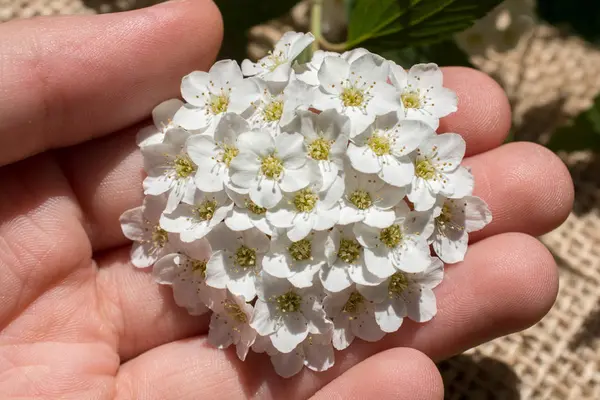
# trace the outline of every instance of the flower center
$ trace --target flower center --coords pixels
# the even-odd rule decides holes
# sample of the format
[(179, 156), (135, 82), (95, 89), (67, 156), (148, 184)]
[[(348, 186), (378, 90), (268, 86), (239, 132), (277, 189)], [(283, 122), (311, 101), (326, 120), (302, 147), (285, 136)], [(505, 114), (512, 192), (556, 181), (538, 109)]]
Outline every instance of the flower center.
[(192, 272), (201, 275), (202, 277), (206, 277), (207, 261), (196, 260), (192, 260), (194, 261), (191, 261), (191, 268)]
[(436, 221), (441, 225), (445, 225), (452, 221), (452, 212), (449, 206), (450, 205), (444, 204), (441, 211), (440, 215), (436, 218)]
[(235, 263), (245, 269), (252, 268), (256, 266), (256, 251), (244, 245), (242, 245), (237, 249), (235, 257)]
[(352, 314), (356, 314), (360, 312), (361, 305), (365, 302), (365, 298), (359, 293), (355, 291), (351, 294), (349, 298), (345, 304), (342, 311), (346, 313)]
[(222, 94), (218, 96), (213, 96), (211, 102), (209, 106), (212, 113), (216, 115), (219, 114), (226, 112), (228, 108), (229, 104), (229, 98), (226, 94)]
[(415, 175), (423, 179), (428, 180), (432, 179), (435, 175), (435, 168), (429, 159), (425, 158), (417, 162), (415, 168)]
[(235, 303), (230, 300), (226, 300), (223, 305), (225, 311), (231, 318), (240, 323), (245, 323), (248, 321), (246, 315), (242, 309)]
[(152, 236), (152, 241), (155, 247), (160, 248), (162, 248), (167, 244), (168, 240), (168, 233), (158, 225), (157, 225), (153, 227)]
[(281, 65), (286, 63), (287, 62), (287, 58), (285, 57), (281, 51), (276, 51), (275, 53), (271, 52), (269, 53), (268, 60), (270, 61), (271, 65), (268, 66), (269, 71), (272, 72)]
[(331, 146), (331, 142), (323, 138), (318, 138), (311, 143), (308, 147), (310, 157), (315, 160), (329, 160), (329, 153)]
[(350, 264), (355, 262), (359, 258), (362, 247), (357, 241), (349, 239), (341, 239), (339, 249), (337, 254), (338, 258), (339, 258), (345, 262)]
[(418, 91), (409, 91), (411, 92), (406, 92), (401, 95), (401, 99), (403, 103), (405, 108), (407, 108), (416, 109), (421, 108), (421, 97)]
[(266, 213), (267, 209), (259, 206), (255, 204), (255, 203), (248, 199), (245, 201), (245, 205), (248, 210), (254, 214), (258, 215), (262, 215)]
[(293, 201), (295, 207), (298, 212), (311, 212), (315, 207), (318, 201), (318, 197), (310, 188), (306, 188), (299, 191), (295, 196)]
[(373, 134), (368, 140), (367, 144), (371, 149), (377, 156), (382, 156), (390, 153), (391, 147), (390, 139), (386, 135)]
[(404, 292), (408, 287), (408, 280), (406, 276), (401, 272), (397, 272), (391, 276), (388, 287), (388, 292), (390, 296), (397, 296)]
[(270, 179), (279, 179), (283, 171), (283, 164), (280, 159), (272, 155), (270, 155), (262, 159), (261, 166), (261, 171), (263, 175)]
[(359, 209), (361, 210), (365, 210), (371, 207), (373, 203), (370, 193), (362, 189), (358, 189), (352, 193), (349, 197), (349, 201)]
[(284, 313), (289, 313), (298, 312), (301, 306), (302, 298), (301, 296), (292, 291), (286, 293), (277, 297), (275, 300), (277, 304), (277, 309)]
[(358, 107), (362, 106), (365, 100), (365, 94), (363, 90), (352, 86), (344, 89), (340, 96), (343, 104), (346, 107)]
[(195, 213), (201, 220), (206, 221), (212, 219), (216, 210), (218, 206), (218, 202), (215, 200), (205, 200), (195, 208)]
[(389, 227), (381, 230), (379, 238), (381, 242), (385, 244), (388, 248), (395, 248), (402, 240), (402, 234), (401, 229), (399, 225), (393, 225)]
[(288, 247), (288, 251), (292, 258), (296, 261), (305, 261), (310, 259), (312, 255), (312, 243), (310, 239), (306, 238), (299, 241), (293, 243)]
[(186, 178), (193, 174), (196, 170), (196, 166), (189, 157), (188, 155), (180, 155), (175, 158), (174, 163), (174, 168), (178, 178)]
[(221, 155), (221, 162), (225, 163), (226, 166), (229, 167), (233, 159), (239, 154), (239, 150), (236, 147), (224, 144), (222, 148), (223, 149), (223, 153)]
[(276, 122), (280, 120), (282, 116), (284, 104), (283, 101), (272, 101), (264, 108), (263, 113), (264, 119), (269, 122)]

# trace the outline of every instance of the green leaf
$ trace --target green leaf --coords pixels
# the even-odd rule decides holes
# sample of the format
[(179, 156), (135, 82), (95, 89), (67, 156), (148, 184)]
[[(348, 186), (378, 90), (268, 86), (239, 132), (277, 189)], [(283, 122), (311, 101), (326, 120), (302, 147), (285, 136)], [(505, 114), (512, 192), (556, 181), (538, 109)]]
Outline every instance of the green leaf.
[(568, 125), (558, 129), (552, 136), (547, 147), (554, 151), (565, 151), (570, 152), (584, 150), (600, 150), (600, 95), (595, 100), (594, 105), (586, 111), (581, 114)]
[(219, 55), (219, 59), (228, 58), (240, 61), (246, 57), (246, 49), (248, 41), (248, 32), (251, 27), (261, 24), (281, 16), (290, 10), (299, 0), (216, 0), (216, 3), (220, 10), (223, 17), (224, 27), (224, 34), (223, 47)]
[(447, 40), (433, 44), (408, 47), (398, 49), (394, 48), (381, 52), (380, 55), (387, 59), (389, 59), (408, 69), (414, 64), (434, 62), (440, 66), (458, 66), (473, 67), (467, 55), (463, 50), (459, 48), (453, 40)]
[(349, 48), (355, 47), (359, 44), (369, 48), (386, 49), (433, 43), (449, 39), (452, 34), (463, 31), (499, 4), (503, 0), (356, 0), (350, 19), (347, 44)]

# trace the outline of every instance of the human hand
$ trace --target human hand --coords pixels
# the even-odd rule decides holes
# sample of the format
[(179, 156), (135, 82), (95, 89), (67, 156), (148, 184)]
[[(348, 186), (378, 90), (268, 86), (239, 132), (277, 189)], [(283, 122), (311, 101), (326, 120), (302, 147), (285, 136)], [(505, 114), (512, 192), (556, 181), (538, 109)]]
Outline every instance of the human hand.
[(180, 77), (195, 69), (207, 69), (217, 53), (222, 33), (218, 12), (211, 1), (178, 1), (132, 13), (97, 16), (51, 18), (7, 23), (0, 26), (0, 165), (0, 297), (0, 393), (2, 398), (144, 399), (263, 398), (342, 398), (439, 398), (442, 389), (439, 376), (426, 356), (439, 360), (491, 339), (528, 327), (548, 312), (557, 294), (556, 266), (549, 252), (532, 236), (547, 232), (563, 221), (572, 206), (573, 190), (568, 172), (555, 155), (535, 144), (517, 143), (501, 146), (510, 126), (510, 109), (504, 93), (489, 77), (470, 69), (446, 68), (445, 83), (459, 94), (459, 112), (443, 120), (439, 132), (459, 132), (468, 143), (466, 164), (472, 167), (476, 182), (475, 194), (487, 201), (494, 215), (494, 222), (474, 235), (465, 262), (447, 267), (445, 281), (437, 288), (438, 315), (425, 326), (406, 321), (400, 332), (375, 343), (355, 342), (350, 349), (336, 354), (336, 366), (323, 374), (305, 370), (288, 381), (277, 377), (266, 357), (251, 353), (244, 364), (229, 352), (218, 351), (206, 344), (207, 318), (192, 317), (174, 304), (170, 290), (155, 284), (149, 272), (135, 269), (129, 263), (129, 243), (120, 233), (119, 214), (141, 203), (142, 160), (135, 143), (135, 134), (154, 105), (178, 94)]

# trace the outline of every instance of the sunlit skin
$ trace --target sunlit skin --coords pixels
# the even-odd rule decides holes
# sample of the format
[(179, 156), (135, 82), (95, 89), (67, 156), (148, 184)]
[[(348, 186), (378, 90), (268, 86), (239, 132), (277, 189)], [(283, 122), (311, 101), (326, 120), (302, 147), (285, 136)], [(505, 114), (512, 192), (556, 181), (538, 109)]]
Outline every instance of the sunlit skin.
[(447, 269), (444, 282), (436, 289), (439, 312), (432, 322), (421, 326), (405, 321), (400, 331), (373, 345), (358, 341), (336, 357), (336, 367), (320, 375), (306, 370), (288, 381), (277, 376), (265, 355), (250, 354), (245, 363), (238, 361), (233, 352), (214, 349), (206, 343), (208, 317), (192, 317), (175, 305), (171, 290), (155, 284), (151, 273), (128, 264), (130, 243), (123, 237), (118, 220), (121, 213), (142, 203), (142, 159), (135, 143), (135, 133), (154, 107), (165, 99), (177, 97), (181, 77), (196, 69), (208, 70), (219, 49), (223, 28), (215, 5), (207, 0), (186, 0), (128, 13), (105, 15), (37, 19), (0, 24), (2, 87), (0, 97), (0, 179), (2, 190), (0, 198), (0, 377), (0, 398), (81, 399), (206, 399), (211, 398), (305, 399), (348, 398), (441, 399), (443, 385), (432, 361), (442, 359), (493, 338), (524, 329), (539, 320), (553, 304), (558, 284), (554, 258), (534, 237), (549, 231), (564, 221), (572, 206), (573, 189), (567, 170), (555, 155), (533, 143), (502, 144), (511, 126), (507, 97), (492, 79), (478, 72), (462, 68), (444, 68), (444, 84), (458, 93), (460, 111), (442, 120), (439, 132), (458, 132), (467, 140), (467, 165), (472, 168), (477, 183), (475, 193), (489, 204), (495, 220), (483, 230), (471, 235), (471, 246), (464, 262)]

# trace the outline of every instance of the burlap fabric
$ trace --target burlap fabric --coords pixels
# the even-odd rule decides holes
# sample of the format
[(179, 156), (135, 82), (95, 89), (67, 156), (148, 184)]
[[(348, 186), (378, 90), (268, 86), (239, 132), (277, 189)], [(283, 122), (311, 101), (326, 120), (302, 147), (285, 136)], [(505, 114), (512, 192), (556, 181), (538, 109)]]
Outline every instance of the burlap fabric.
[[(600, 399), (600, 163), (594, 154), (578, 153), (562, 156), (572, 172), (576, 187), (576, 202), (573, 212), (562, 226), (542, 239), (556, 257), (560, 267), (561, 282), (559, 296), (552, 310), (541, 322), (524, 332), (501, 338), (440, 364), (447, 388), (447, 399), (571, 399), (575, 400)], [(571, 117), (586, 109), (600, 90), (600, 50), (544, 24), (536, 23), (532, 35), (525, 35), (515, 48), (501, 53), (492, 50), (473, 56), (472, 60), (477, 66), (497, 79), (505, 88), (513, 104), (516, 138), (544, 142), (551, 132)], [(144, 6), (157, 1), (45, 0), (0, 0), (0, 21), (38, 15), (108, 12)], [(284, 30), (307, 28), (306, 5), (300, 5), (288, 16), (279, 21), (252, 29), (249, 53), (255, 58), (261, 56)]]

